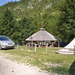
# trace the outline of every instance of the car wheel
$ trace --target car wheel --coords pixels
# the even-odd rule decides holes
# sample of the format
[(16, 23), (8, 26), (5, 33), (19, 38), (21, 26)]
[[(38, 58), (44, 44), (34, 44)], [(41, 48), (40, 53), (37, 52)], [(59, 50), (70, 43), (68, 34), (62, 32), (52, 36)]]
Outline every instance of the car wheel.
[(0, 46), (0, 50), (2, 50), (1, 44)]

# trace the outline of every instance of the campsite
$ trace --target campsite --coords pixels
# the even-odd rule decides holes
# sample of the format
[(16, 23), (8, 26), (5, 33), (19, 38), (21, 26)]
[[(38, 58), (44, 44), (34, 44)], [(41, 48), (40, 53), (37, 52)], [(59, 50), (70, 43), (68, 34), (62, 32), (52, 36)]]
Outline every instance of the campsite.
[(48, 75), (53, 74), (51, 75), (57, 74), (58, 75), (59, 74), (64, 75), (68, 75), (69, 73), (70, 67), (73, 63), (75, 59), (75, 56), (73, 55), (66, 55), (56, 54), (55, 52), (60, 49), (62, 49), (57, 47), (53, 48), (54, 47), (47, 49), (49, 50), (46, 54), (46, 48), (44, 47), (37, 47), (36, 53), (35, 51), (27, 51), (25, 46), (19, 46), (17, 50), (17, 46), (15, 49), (9, 50), (0, 50), (0, 55), (4, 56), (4, 57), (13, 61), (16, 61), (18, 63), (27, 63), (29, 65), (30, 64), (32, 66), (36, 66), (40, 68), (42, 70), (51, 74)]
[[(75, 0), (18, 0), (14, 0), (9, 1), (7, 0), (3, 1), (3, 0), (0, 0), (0, 5), (2, 1), (4, 2), (7, 1), (8, 2), (0, 6), (0, 36), (5, 36), (11, 39), (10, 41), (12, 40), (12, 42), (9, 42), (6, 39), (5, 41), (1, 39), (0, 42), (0, 75), (21, 75), (21, 73), (23, 73), (22, 75), (31, 75), (75, 75), (75, 32)], [(36, 71), (35, 67), (37, 67), (37, 71)], [(14, 68), (13, 66), (14, 64)], [(33, 68), (34, 66), (34, 70)], [(27, 70), (28, 68), (28, 72)], [(39, 72), (38, 70), (39, 68)], [(10, 70), (10, 74), (9, 72)], [(37, 74), (35, 73), (37, 72)], [(21, 67), (22, 66), (24, 67)], [(13, 70), (14, 69), (16, 70)]]

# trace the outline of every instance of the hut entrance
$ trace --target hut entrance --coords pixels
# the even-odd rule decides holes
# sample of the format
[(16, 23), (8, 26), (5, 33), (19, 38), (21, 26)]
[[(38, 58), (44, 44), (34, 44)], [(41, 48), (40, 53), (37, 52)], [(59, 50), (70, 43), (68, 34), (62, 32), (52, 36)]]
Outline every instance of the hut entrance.
[(28, 42), (26, 45), (26, 50), (29, 51), (36, 51), (36, 44), (32, 42)]

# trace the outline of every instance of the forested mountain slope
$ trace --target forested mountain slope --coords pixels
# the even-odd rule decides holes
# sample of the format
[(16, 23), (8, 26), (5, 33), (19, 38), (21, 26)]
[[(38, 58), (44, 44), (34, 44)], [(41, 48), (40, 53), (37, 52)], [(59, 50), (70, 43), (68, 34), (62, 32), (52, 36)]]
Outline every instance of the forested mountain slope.
[[(57, 27), (58, 27), (57, 23), (58, 25), (60, 14), (63, 12), (59, 9), (61, 9), (62, 6), (63, 8), (63, 4), (65, 0), (21, 0), (18, 2), (10, 2), (2, 6), (0, 6), (0, 19), (1, 17), (0, 25), (7, 25), (6, 27), (13, 24), (14, 25), (13, 28), (15, 28), (17, 29), (13, 29), (12, 28), (12, 26), (10, 26), (11, 29), (10, 31), (7, 31), (7, 28), (4, 29), (6, 33), (4, 33), (2, 33), (2, 28), (0, 32), (1, 32), (1, 35), (5, 35), (9, 36), (10, 37), (16, 41), (24, 40), (32, 34), (36, 32), (42, 27), (42, 23), (44, 24), (44, 28), (49, 32), (55, 36), (61, 39), (63, 39), (59, 37), (58, 34)], [(12, 24), (8, 24), (6, 22), (6, 24), (2, 23), (4, 21), (3, 18), (4, 17), (8, 17), (7, 15), (4, 16), (4, 15), (6, 12), (9, 16), (9, 14), (13, 15), (9, 17), (11, 17), (13, 16), (13, 19), (11, 19), (15, 22), (12, 22)], [(13, 32), (14, 33), (11, 33), (8, 35), (7, 32), (10, 32), (12, 30)], [(19, 38), (16, 40), (16, 39), (18, 36)], [(9, 12), (11, 13), (8, 14), (8, 12)], [(11, 23), (11, 21), (9, 22)]]

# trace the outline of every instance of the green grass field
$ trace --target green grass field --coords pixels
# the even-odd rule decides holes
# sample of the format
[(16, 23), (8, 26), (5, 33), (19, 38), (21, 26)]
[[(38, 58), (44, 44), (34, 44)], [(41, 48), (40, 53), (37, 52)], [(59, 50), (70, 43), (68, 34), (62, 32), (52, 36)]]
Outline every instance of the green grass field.
[(58, 75), (60, 74), (64, 75), (68, 75), (69, 70), (71, 65), (74, 61), (75, 60), (75, 56), (73, 55), (62, 55), (54, 53), (58, 50), (59, 50), (59, 48), (55, 48), (51, 47), (53, 48), (49, 47), (48, 50), (48, 52), (46, 52), (46, 48), (44, 47), (37, 47), (36, 52), (32, 50), (35, 49), (33, 48), (32, 47), (31, 52), (30, 50), (26, 50), (26, 47), (24, 46), (19, 47), (14, 49), (6, 50), (0, 50), (0, 54), (3, 53), (5, 54), (3, 55), (7, 54), (5, 55), (9, 55), (5, 57), (14, 61), (16, 61), (20, 63), (27, 63), (32, 65), (33, 66), (37, 66), (41, 68), (43, 70), (45, 70), (49, 72), (51, 71), (55, 73), (58, 73)]

